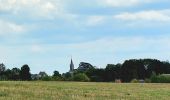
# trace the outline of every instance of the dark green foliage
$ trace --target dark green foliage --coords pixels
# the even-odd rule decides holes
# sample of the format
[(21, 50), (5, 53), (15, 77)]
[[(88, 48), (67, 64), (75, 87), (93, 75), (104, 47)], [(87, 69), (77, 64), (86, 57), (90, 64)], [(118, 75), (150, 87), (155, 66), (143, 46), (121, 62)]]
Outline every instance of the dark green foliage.
[(154, 59), (145, 59), (141, 61), (144, 63), (144, 66), (147, 66), (146, 73), (146, 78), (150, 78), (152, 74), (152, 72), (155, 72), (156, 76), (157, 75), (165, 73), (167, 74), (168, 72), (169, 67), (170, 69), (170, 64), (165, 62), (162, 62), (158, 60)]
[(90, 78), (91, 81), (96, 82), (101, 82), (105, 81), (106, 78), (105, 69), (97, 69), (91, 68), (93, 69), (90, 69), (86, 71), (86, 75)]
[(151, 77), (151, 82), (154, 83), (170, 83), (170, 75), (166, 75), (162, 74), (163, 75), (156, 75), (154, 72), (153, 75)]
[(48, 76), (44, 76), (46, 77), (42, 77), (41, 80), (44, 81), (52, 81), (53, 80), (52, 77)]
[(79, 71), (86, 71), (86, 70), (94, 68), (94, 66), (89, 63), (84, 62), (80, 62), (79, 67), (76, 69)]
[(21, 68), (21, 70), (20, 75), (22, 80), (25, 81), (31, 80), (31, 78), (30, 69), (28, 65), (23, 65)]
[(62, 76), (63, 80), (66, 81), (71, 81), (72, 80), (72, 76), (71, 73), (67, 72), (68, 73), (63, 73)]
[(135, 59), (131, 59), (133, 60), (128, 60), (124, 62), (121, 68), (121, 78), (123, 81), (124, 82), (128, 82), (133, 79), (143, 79), (150, 78), (152, 74), (152, 72), (155, 72), (156, 75), (163, 74), (163, 73), (168, 74), (170, 72), (169, 68), (170, 70), (170, 64), (167, 62), (162, 62), (158, 60), (152, 59), (141, 59), (137, 60)]
[(52, 80), (55, 81), (59, 81), (63, 80), (61, 75), (58, 71), (54, 71), (52, 76)]
[(151, 80), (147, 78), (145, 79), (145, 83), (151, 83)]
[(86, 82), (90, 81), (90, 80), (87, 75), (83, 73), (78, 73), (80, 74), (77, 74), (73, 76), (73, 80), (76, 81)]
[(11, 70), (11, 74), (10, 79), (13, 80), (20, 80), (20, 76), (21, 70), (18, 68), (14, 68)]
[(131, 83), (139, 83), (139, 81), (140, 80), (135, 79), (131, 80)]
[(3, 63), (1, 64), (0, 65), (0, 75), (4, 74), (6, 67)]
[(53, 77), (61, 77), (61, 75), (58, 71), (54, 71), (53, 73)]
[(98, 82), (109, 82), (117, 80), (115, 79), (120, 79), (124, 82), (129, 82), (133, 79), (142, 80), (149, 79), (151, 76), (153, 71), (154, 73), (155, 71), (156, 75), (157, 75), (165, 73), (166, 74), (170, 73), (170, 66), (169, 62), (162, 62), (158, 60), (152, 59), (138, 59), (140, 60), (134, 59), (130, 59), (132, 60), (127, 60), (122, 64), (118, 64), (116, 65), (112, 64), (108, 64), (105, 69), (99, 69), (91, 68), (85, 71), (75, 71), (75, 73), (84, 73), (89, 77), (91, 81)]
[(106, 73), (105, 80), (106, 81), (115, 81), (115, 79), (119, 79), (120, 77), (121, 64), (113, 65), (115, 64), (108, 64), (105, 69), (105, 75)]
[(123, 81), (124, 82), (129, 82), (133, 79), (144, 79), (145, 77), (145, 73), (146, 73), (143, 62), (141, 60), (137, 60), (133, 59), (135, 60), (128, 60), (123, 63), (121, 70), (121, 78)]
[[(120, 80), (123, 82), (132, 82), (130, 81), (134, 79), (139, 80), (144, 80), (147, 82), (151, 82), (149, 81), (156, 82), (165, 82), (165, 83), (169, 82), (169, 77), (162, 76), (162, 74), (170, 74), (170, 63), (168, 62), (164, 62), (154, 59), (130, 59), (132, 60), (127, 60), (122, 64), (109, 64), (105, 67), (107, 68), (100, 68), (100, 69), (93, 66), (88, 63), (81, 63), (79, 67), (79, 69), (74, 69), (74, 71), (70, 72), (64, 73), (61, 75), (58, 71), (54, 71), (53, 75), (52, 76), (48, 76), (45, 72), (41, 72), (38, 74), (30, 74), (30, 69), (28, 65), (26, 65), (22, 66), (21, 71), (19, 68), (7, 69), (6, 71), (6, 68), (4, 64), (0, 64), (0, 80), (32, 80), (30, 79), (35, 80), (54, 81), (78, 81), (78, 80), (83, 81), (85, 80), (80, 79), (83, 77), (88, 80), (95, 82), (115, 82), (115, 80)], [(154, 74), (152, 73), (153, 71), (154, 73)]]
[(56, 77), (52, 76), (51, 79), (52, 77), (51, 81), (62, 81), (65, 80), (61, 77)]

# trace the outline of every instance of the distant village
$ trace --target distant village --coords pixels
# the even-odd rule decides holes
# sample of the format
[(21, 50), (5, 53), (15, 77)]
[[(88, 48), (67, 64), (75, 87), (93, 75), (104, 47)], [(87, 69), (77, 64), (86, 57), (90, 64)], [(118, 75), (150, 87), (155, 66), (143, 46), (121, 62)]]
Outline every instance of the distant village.
[[(97, 68), (89, 63), (85, 62), (80, 62), (79, 67), (76, 69), (75, 70), (74, 64), (72, 58), (71, 59), (71, 60), (69, 68), (70, 68), (68, 72), (71, 74), (72, 74), (77, 71), (82, 71), (83, 72), (89, 69), (90, 69)], [(31, 76), (33, 80), (37, 80), (47, 76), (49, 75), (45, 72), (41, 71), (41, 72), (38, 73), (40, 74), (32, 74)]]

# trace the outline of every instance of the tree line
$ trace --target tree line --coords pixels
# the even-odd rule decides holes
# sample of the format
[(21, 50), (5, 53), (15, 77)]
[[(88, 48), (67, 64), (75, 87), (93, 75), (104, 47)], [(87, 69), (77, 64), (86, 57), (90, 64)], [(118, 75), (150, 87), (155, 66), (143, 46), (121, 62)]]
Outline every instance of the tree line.
[(152, 79), (150, 78), (154, 75), (158, 76), (164, 74), (168, 75), (169, 73), (170, 75), (170, 63), (167, 61), (160, 61), (156, 59), (129, 59), (131, 60), (126, 60), (124, 63), (120, 64), (109, 64), (104, 68), (92, 68), (88, 69), (85, 71), (80, 71), (76, 70), (73, 74), (73, 76), (69, 75), (66, 75), (70, 73), (65, 73), (66, 77), (67, 80), (68, 76), (70, 77), (70, 79), (74, 80), (74, 76), (81, 73), (86, 75), (89, 79), (90, 81), (97, 82), (113, 82), (117, 80), (120, 80), (122, 82), (130, 82), (135, 79), (138, 80), (145, 80)]
[[(121, 80), (121, 82), (130, 82), (135, 79), (138, 80), (145, 80), (153, 78), (153, 74), (155, 76), (156, 76), (163, 75), (161, 74), (166, 74), (166, 75), (170, 74), (170, 63), (167, 61), (160, 61), (156, 59), (129, 59), (131, 60), (126, 60), (124, 63), (120, 64), (109, 64), (104, 68), (91, 67), (84, 70), (76, 70), (73, 72), (68, 72), (61, 74), (60, 75), (59, 71), (54, 71), (53, 75), (51, 76), (45, 73), (46, 72), (41, 72), (38, 74), (32, 74), (30, 73), (30, 69), (28, 65), (24, 65), (20, 68), (22, 69), (17, 68), (7, 69), (6, 68), (4, 64), (0, 64), (0, 79), (3, 80), (21, 80), (25, 81), (34, 80), (53, 81), (83, 81), (102, 82), (113, 82), (116, 80)], [(156, 78), (154, 77), (154, 78), (155, 80)]]
[(23, 65), (20, 70), (19, 68), (6, 69), (6, 67), (3, 63), (1, 64), (0, 65), (0, 80), (20, 80), (27, 81), (31, 80), (31, 76), (30, 69), (28, 65)]

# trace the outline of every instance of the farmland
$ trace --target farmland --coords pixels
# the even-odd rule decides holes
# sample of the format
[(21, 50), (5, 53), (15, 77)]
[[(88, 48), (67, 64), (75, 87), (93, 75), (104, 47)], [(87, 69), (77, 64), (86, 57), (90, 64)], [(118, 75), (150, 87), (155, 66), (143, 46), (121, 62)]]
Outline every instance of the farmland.
[(1, 81), (0, 84), (0, 100), (112, 100), (116, 99), (117, 100), (150, 100), (170, 100), (170, 84), (143, 84), (137, 83), (139, 84), (129, 83), (125, 84), (107, 83), (77, 82), (53, 82), (33, 81), (27, 82), (26, 80), (25, 82), (19, 81)]

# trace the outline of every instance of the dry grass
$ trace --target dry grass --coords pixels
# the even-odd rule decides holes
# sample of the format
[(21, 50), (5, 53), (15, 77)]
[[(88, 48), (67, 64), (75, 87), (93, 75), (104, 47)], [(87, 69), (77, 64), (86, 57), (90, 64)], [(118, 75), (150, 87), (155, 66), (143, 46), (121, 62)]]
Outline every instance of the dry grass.
[(25, 82), (1, 81), (0, 84), (0, 100), (170, 100), (170, 84), (124, 84), (104, 83), (93, 83), (73, 82)]

